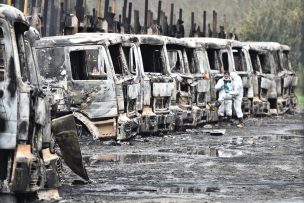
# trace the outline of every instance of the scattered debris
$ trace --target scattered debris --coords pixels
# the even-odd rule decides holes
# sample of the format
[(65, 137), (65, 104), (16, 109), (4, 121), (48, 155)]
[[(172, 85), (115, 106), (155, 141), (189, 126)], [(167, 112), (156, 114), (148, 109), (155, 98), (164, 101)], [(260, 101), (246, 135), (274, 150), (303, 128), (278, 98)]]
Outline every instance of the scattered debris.
[(220, 136), (225, 134), (226, 133), (226, 129), (214, 129), (216, 130), (212, 130), (210, 133), (210, 135), (215, 136)]
[(42, 190), (38, 191), (38, 196), (39, 200), (43, 200), (56, 201), (63, 199), (61, 198), (57, 189), (50, 189), (48, 190)]
[(203, 128), (208, 129), (212, 129), (214, 127), (210, 124), (207, 124), (203, 126)]

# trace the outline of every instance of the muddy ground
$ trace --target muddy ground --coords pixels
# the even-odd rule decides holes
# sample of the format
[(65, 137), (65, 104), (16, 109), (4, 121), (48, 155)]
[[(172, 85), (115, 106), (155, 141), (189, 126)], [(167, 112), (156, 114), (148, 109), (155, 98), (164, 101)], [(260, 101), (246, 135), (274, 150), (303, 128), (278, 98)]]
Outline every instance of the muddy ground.
[(83, 184), (66, 166), (63, 170), (65, 181), (59, 191), (62, 198), (59, 202), (173, 202), (263, 202), (267, 201), (276, 202), (304, 202), (304, 169), (303, 165), (304, 153), (304, 129), (303, 122), (304, 110), (300, 109), (295, 115), (288, 114), (283, 116), (267, 118), (249, 118), (245, 120), (246, 128), (238, 129), (232, 126), (228, 128), (224, 136), (214, 136), (209, 134), (207, 129), (199, 128), (157, 137), (139, 137), (129, 142), (123, 143), (117, 143), (109, 141), (102, 143), (83, 136), (81, 140), (83, 154), (89, 175), (94, 182), (90, 184)]

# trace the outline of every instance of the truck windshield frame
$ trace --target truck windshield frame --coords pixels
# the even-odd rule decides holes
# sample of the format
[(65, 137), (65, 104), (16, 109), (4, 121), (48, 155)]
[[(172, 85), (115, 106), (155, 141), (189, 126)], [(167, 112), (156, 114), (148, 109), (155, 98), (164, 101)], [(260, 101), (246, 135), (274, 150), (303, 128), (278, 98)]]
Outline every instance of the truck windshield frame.
[(72, 75), (72, 79), (75, 80), (107, 80), (108, 76), (107, 75), (107, 64), (109, 63), (106, 63), (107, 57), (104, 47), (80, 47), (76, 49), (70, 49), (69, 54), (70, 59), (69, 61), (71, 69)]

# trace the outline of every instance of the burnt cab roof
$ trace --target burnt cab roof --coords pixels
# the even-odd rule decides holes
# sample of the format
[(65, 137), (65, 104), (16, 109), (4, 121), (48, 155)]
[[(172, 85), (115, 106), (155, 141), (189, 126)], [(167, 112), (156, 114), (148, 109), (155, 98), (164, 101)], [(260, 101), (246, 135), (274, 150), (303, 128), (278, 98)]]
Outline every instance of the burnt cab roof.
[(198, 38), (187, 37), (185, 38), (181, 38), (182, 40), (188, 43), (189, 46), (190, 44), (190, 47), (195, 48), (200, 47), (204, 47), (204, 48), (206, 47), (206, 43), (202, 41), (198, 40), (195, 40)]
[(284, 51), (290, 51), (290, 47), (287, 45), (281, 44), (281, 50)]
[(230, 39), (228, 40), (227, 40), (230, 44), (232, 48), (236, 47), (237, 48), (241, 48), (246, 45), (241, 44), (243, 43), (241, 42), (236, 40), (232, 40)]
[[(197, 38), (191, 38), (190, 40), (198, 44), (200, 44), (200, 43), (204, 44), (206, 48), (211, 48), (218, 49), (225, 48), (230, 45), (230, 43), (229, 41), (225, 39), (215, 38), (195, 37)], [(183, 38), (188, 40), (190, 38)]]
[(273, 51), (280, 50), (281, 46), (279, 43), (275, 42), (242, 42), (243, 45), (248, 45), (251, 50), (260, 51), (266, 50), (269, 51)]
[(81, 33), (83, 34), (71, 35), (60, 36), (46, 37), (40, 39), (40, 40), (36, 41), (36, 48), (58, 47), (71, 46), (89, 45), (108, 44), (114, 44), (121, 43), (123, 38), (119, 35), (115, 34), (111, 34), (85, 33)]
[(196, 46), (195, 42), (188, 40), (186, 40), (178, 38), (170, 37), (166, 36), (162, 36), (166, 44), (173, 44), (186, 47), (191, 48), (195, 48)]
[(142, 34), (134, 35), (130, 34), (132, 35), (126, 35), (123, 37), (125, 42), (130, 42), (142, 44), (159, 45), (164, 45), (164, 38), (162, 36), (154, 35), (148, 35)]
[(0, 4), (0, 18), (7, 20), (10, 24), (14, 26), (17, 22), (18, 26), (14, 27), (20, 31), (25, 31), (29, 29), (29, 24), (23, 13), (19, 10), (11, 6), (3, 4)]

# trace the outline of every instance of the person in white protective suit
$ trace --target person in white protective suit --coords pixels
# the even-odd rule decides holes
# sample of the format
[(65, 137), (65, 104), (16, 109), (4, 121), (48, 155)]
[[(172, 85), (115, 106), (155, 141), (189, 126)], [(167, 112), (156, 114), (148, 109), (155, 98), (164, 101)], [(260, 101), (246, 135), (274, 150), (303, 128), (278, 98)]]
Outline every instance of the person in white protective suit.
[(238, 121), (237, 123), (237, 127), (241, 128), (244, 127), (243, 120), (243, 115), (241, 105), (242, 105), (243, 93), (243, 85), (241, 77), (235, 72), (231, 72), (230, 74), (231, 82), (231, 87), (230, 95), (232, 96), (233, 102), (233, 106), (235, 110)]
[(217, 104), (218, 108), (219, 123), (220, 125), (223, 123), (223, 119), (226, 113), (227, 118), (227, 122), (230, 123), (231, 118), (232, 114), (232, 97), (230, 94), (230, 93), (232, 86), (229, 72), (227, 71), (224, 72), (224, 77), (218, 80), (217, 84), (215, 86), (215, 90), (218, 91), (219, 91), (219, 96)]

